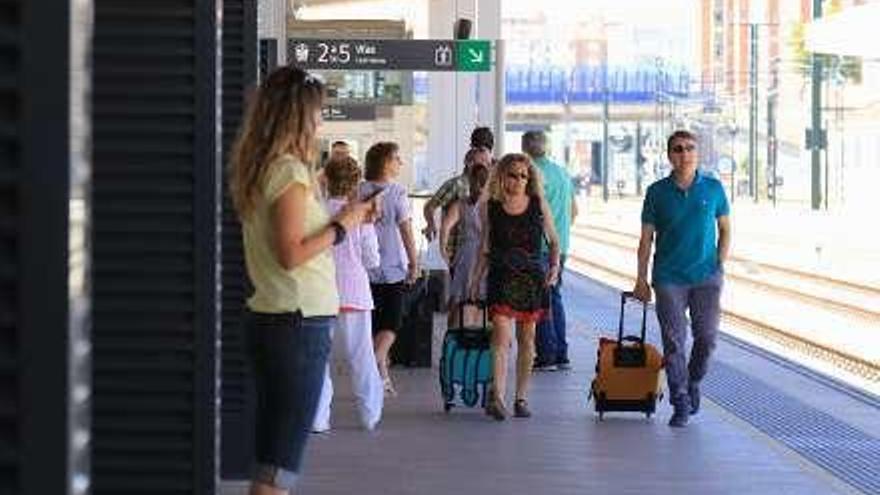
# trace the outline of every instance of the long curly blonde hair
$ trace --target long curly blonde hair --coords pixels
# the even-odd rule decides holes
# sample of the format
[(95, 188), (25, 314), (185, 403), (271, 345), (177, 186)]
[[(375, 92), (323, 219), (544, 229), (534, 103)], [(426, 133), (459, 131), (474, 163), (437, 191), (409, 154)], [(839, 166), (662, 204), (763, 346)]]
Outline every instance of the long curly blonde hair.
[(362, 176), (362, 172), (356, 160), (348, 156), (332, 158), (324, 165), (324, 173), (327, 184), (327, 192), (330, 197), (350, 196), (357, 188)]
[(503, 182), (515, 164), (522, 163), (528, 167), (529, 179), (526, 188), (526, 194), (531, 197), (536, 198), (543, 199), (544, 195), (543, 178), (541, 172), (527, 155), (519, 153), (508, 153), (503, 156), (494, 168), (488, 185), (489, 189), (490, 198), (499, 201), (503, 201), (505, 197)]
[(258, 202), (263, 183), (274, 161), (281, 155), (290, 154), (307, 164), (313, 164), (317, 155), (316, 136), (318, 117), (324, 99), (325, 91), (323, 83), (303, 70), (290, 66), (285, 66), (273, 71), (262, 83), (249, 101), (245, 116), (230, 153), (230, 191), (234, 206), (240, 219), (245, 219), (253, 212)]

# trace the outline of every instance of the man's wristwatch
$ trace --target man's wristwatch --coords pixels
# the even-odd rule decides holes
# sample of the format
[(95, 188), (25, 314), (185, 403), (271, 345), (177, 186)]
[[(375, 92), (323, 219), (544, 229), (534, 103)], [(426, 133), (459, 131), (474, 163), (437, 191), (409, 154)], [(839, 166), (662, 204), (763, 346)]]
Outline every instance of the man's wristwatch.
[(335, 235), (333, 245), (338, 245), (344, 241), (346, 237), (347, 233), (346, 229), (340, 222), (336, 221), (331, 221), (330, 225), (334, 230)]

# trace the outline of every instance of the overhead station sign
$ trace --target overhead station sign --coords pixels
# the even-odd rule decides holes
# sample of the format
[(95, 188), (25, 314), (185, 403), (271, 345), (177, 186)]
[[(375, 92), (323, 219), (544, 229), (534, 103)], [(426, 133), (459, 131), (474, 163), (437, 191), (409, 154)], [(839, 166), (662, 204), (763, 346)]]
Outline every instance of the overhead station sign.
[(328, 105), (322, 108), (322, 119), (325, 121), (373, 121), (377, 119), (377, 109), (376, 105)]
[(391, 70), (487, 72), (491, 70), (492, 61), (491, 42), (487, 40), (412, 40), (390, 39), (358, 40), (346, 39), (288, 39), (288, 61), (300, 68), (314, 70)]

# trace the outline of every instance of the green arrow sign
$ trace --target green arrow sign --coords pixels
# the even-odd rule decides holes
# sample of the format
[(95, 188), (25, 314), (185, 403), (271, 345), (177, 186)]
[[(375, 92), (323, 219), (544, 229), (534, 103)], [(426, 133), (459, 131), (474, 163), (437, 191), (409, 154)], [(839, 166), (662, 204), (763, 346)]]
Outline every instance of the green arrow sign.
[(491, 71), (492, 63), (491, 40), (413, 40), (391, 39), (307, 39), (289, 38), (288, 43), (288, 59), (292, 65), (305, 69), (332, 70), (403, 70), (485, 72)]
[(488, 40), (460, 40), (456, 42), (456, 70), (464, 72), (486, 72), (491, 70), (492, 55), (491, 50), (491, 42)]

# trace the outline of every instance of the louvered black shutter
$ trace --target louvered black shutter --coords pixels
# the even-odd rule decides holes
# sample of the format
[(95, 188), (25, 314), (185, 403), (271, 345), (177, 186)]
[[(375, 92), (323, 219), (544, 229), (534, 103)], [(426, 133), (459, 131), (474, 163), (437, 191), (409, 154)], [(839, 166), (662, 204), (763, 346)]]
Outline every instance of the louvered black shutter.
[[(222, 372), (221, 405), (221, 476), (226, 479), (243, 479), (248, 475), (253, 449), (253, 397), (251, 382), (247, 373), (242, 328), (243, 302), (249, 290), (244, 264), (240, 227), (229, 196), (228, 182), (224, 179), (223, 190), (222, 280)], [(223, 127), (224, 171), (228, 169), (228, 152), (242, 120), (246, 93), (254, 83), (256, 75), (256, 2), (249, 0), (223, 0)]]
[(219, 14), (214, 0), (96, 0), (94, 48), (94, 160), (93, 193), (94, 219), (93, 254), (94, 275), (93, 374), (93, 493), (97, 495), (155, 494), (212, 494), (216, 492), (217, 464), (216, 436), (219, 330), (219, 284), (220, 163), (218, 53)]
[(89, 486), (88, 457), (89, 354), (88, 337), (88, 249), (89, 199), (86, 191), (90, 165), (87, 158), (89, 128), (85, 105), (89, 79), (86, 44), (90, 33), (89, 2), (65, 2), (58, 0), (16, 0), (0, 2), (0, 494), (42, 495), (83, 493)]
[(20, 0), (7, 6), (12, 15), (0, 16), (0, 100), (0, 493), (20, 493), (22, 489), (22, 410), (21, 397), (24, 368), (21, 358), (21, 338), (28, 333), (21, 320), (27, 296), (18, 290), (22, 276), (20, 272), (25, 251), (21, 227), (26, 219), (22, 218), (22, 198), (25, 178), (21, 175), (27, 163), (23, 163), (24, 146), (22, 104), (25, 88), (23, 81), (23, 28), (22, 11), (24, 0)]

